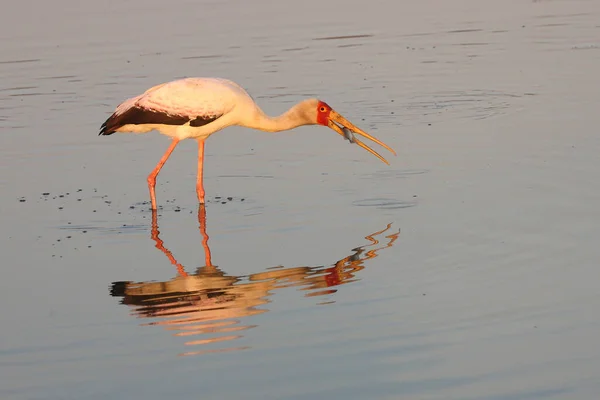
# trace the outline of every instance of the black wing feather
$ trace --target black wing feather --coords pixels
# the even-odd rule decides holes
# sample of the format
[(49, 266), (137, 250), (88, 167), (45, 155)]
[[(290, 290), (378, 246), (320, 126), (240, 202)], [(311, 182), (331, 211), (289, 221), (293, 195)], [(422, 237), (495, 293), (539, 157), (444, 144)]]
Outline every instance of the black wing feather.
[(136, 125), (151, 124), (178, 125), (183, 125), (189, 122), (191, 127), (197, 127), (205, 125), (218, 119), (221, 116), (207, 117), (203, 117), (199, 116), (193, 119), (188, 116), (175, 115), (148, 109), (141, 107), (135, 106), (120, 114), (114, 113), (102, 124), (99, 135), (112, 135), (116, 130), (125, 125), (132, 124)]

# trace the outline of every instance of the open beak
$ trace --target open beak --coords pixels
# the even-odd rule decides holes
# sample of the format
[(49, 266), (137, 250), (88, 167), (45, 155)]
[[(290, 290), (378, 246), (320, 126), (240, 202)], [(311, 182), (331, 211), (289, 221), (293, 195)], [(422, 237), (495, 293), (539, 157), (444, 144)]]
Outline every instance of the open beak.
[[(355, 133), (372, 141), (380, 145), (395, 155), (397, 155), (395, 151), (384, 143), (360, 129), (350, 122), (345, 118), (335, 111), (331, 109), (329, 116), (328, 127), (335, 131), (343, 137), (346, 137), (340, 125)], [(388, 161), (378, 153), (357, 138), (354, 138), (354, 142), (361, 147), (377, 157), (383, 162), (389, 165)]]

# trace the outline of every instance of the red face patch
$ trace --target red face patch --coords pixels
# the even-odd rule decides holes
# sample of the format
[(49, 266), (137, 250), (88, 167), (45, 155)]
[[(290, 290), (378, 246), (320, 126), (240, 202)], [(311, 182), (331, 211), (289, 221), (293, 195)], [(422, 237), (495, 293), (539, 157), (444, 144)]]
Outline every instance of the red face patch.
[(329, 105), (324, 102), (320, 101), (319, 102), (317, 106), (317, 122), (322, 125), (327, 126), (329, 121), (329, 116), (332, 109)]

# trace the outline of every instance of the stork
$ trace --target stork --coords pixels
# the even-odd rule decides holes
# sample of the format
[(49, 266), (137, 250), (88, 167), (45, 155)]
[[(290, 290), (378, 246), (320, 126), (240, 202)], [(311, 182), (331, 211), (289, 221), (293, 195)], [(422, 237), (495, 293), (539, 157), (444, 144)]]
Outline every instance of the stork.
[(203, 183), (204, 143), (209, 136), (229, 126), (236, 125), (269, 132), (278, 132), (292, 129), (300, 126), (319, 124), (330, 128), (350, 141), (368, 151), (389, 165), (386, 159), (354, 136), (352, 132), (375, 142), (396, 155), (395, 151), (387, 145), (354, 125), (324, 102), (318, 99), (307, 99), (295, 105), (286, 112), (276, 117), (267, 116), (242, 87), (229, 80), (218, 78), (184, 78), (160, 84), (149, 89), (140, 95), (126, 100), (119, 105), (114, 112), (101, 126), (99, 135), (110, 135), (116, 132), (143, 133), (155, 130), (173, 139), (171, 144), (147, 179), (150, 194), (152, 210), (157, 210), (155, 191), (156, 179), (161, 169), (179, 142), (185, 139), (195, 139), (198, 144), (198, 167), (196, 188), (199, 204), (205, 204), (205, 194)]

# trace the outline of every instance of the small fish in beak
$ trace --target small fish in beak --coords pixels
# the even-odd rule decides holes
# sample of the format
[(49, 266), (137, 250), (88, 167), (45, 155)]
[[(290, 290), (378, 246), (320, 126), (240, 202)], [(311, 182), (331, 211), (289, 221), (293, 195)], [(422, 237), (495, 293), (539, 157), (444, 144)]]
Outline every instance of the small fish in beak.
[(378, 158), (383, 162), (389, 165), (389, 162), (383, 157), (364, 143), (354, 135), (355, 133), (380, 145), (395, 155), (397, 155), (395, 151), (387, 145), (354, 125), (338, 113), (333, 110), (329, 111), (327, 126), (352, 143), (356, 144), (369, 152)]
[(350, 142), (352, 144), (356, 143), (356, 139), (352, 131), (346, 127), (343, 127), (342, 129), (344, 136), (344, 138)]

